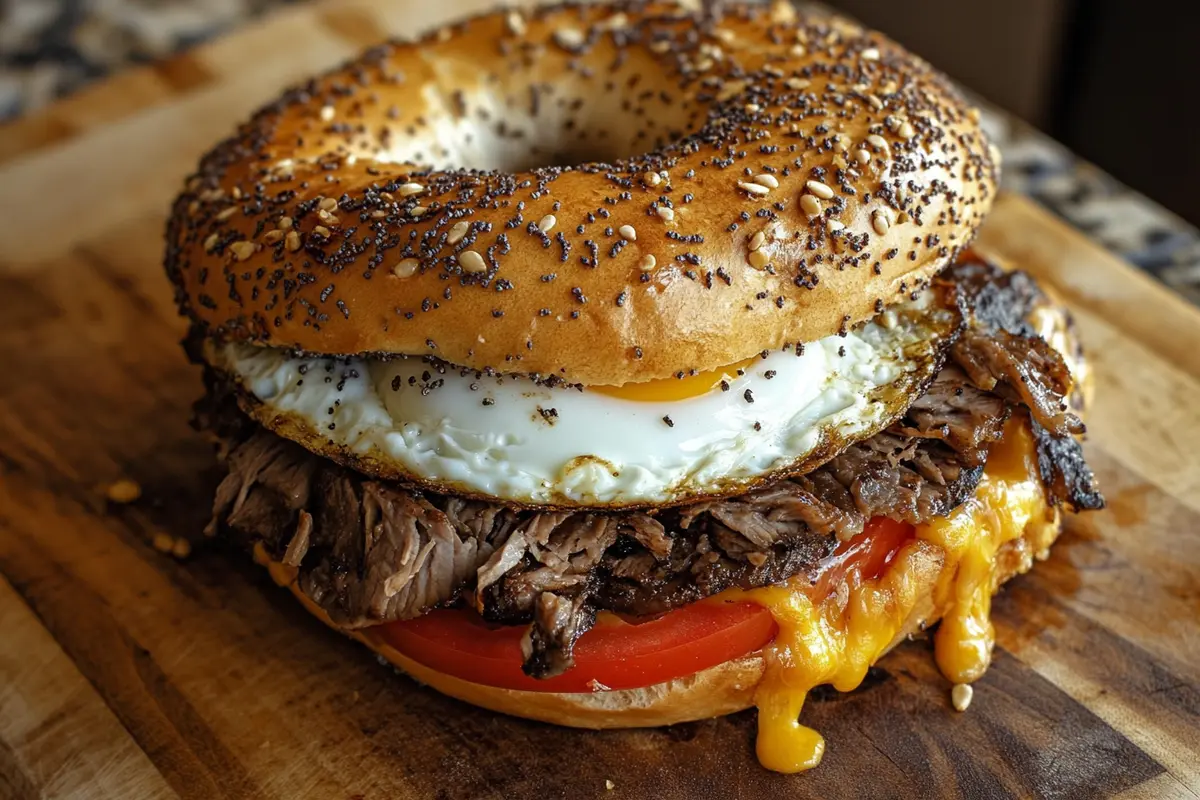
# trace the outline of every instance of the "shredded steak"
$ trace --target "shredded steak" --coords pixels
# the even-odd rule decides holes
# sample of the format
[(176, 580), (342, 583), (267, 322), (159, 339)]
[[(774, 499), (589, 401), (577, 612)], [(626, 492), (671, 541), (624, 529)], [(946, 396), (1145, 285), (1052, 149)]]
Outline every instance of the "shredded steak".
[(1024, 318), (1044, 298), (1029, 277), (972, 261), (947, 270), (939, 281), (957, 300), (966, 322), (935, 379), (902, 417), (883, 432), (852, 445), (813, 471), (769, 484), (739, 497), (707, 501), (655, 513), (515, 510), (496, 504), (427, 493), (373, 479), (324, 459), (256, 425), (239, 411), (227, 382), (210, 370), (208, 396), (197, 407), (197, 424), (215, 433), (229, 473), (216, 492), (213, 525), (249, 546), (260, 542), (277, 558), (299, 569), (300, 588), (340, 626), (349, 629), (412, 618), (436, 606), (467, 602), (493, 621), (530, 625), (523, 643), (526, 672), (539, 678), (559, 674), (571, 666), (573, 646), (602, 609), (637, 615), (658, 614), (732, 587), (754, 588), (812, 571), (843, 541), (862, 531), (867, 520), (879, 515), (916, 524), (948, 513), (972, 494), (1007, 417), (1023, 409), (1032, 418), (1041, 476), (1050, 501), (1089, 509), (1104, 504), (1074, 436), (1084, 428), (1064, 402), (1070, 381), (1063, 359), (1032, 331)]

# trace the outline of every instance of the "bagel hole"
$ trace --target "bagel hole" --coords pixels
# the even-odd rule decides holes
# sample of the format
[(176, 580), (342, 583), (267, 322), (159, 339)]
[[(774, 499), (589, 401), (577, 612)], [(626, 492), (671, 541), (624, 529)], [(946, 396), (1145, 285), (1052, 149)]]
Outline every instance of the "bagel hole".
[(579, 93), (573, 95), (568, 85), (541, 99), (534, 110), (529, 99), (532, 87), (512, 95), (485, 90), (457, 96), (458, 110), (447, 109), (429, 121), (429, 136), (398, 143), (377, 159), (392, 162), (418, 163), (436, 170), (473, 170), (518, 173), (547, 168), (569, 168), (594, 163), (612, 164), (649, 153), (682, 136), (688, 128), (688, 103), (668, 103), (661, 96), (643, 97), (640, 104), (630, 104), (619, 91), (590, 97), (583, 86), (575, 87)]

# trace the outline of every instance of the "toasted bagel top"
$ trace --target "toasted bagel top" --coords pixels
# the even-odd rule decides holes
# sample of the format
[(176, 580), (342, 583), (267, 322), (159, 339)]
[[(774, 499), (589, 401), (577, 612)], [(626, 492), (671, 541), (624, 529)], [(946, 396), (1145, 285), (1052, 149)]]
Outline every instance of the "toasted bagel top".
[(789, 5), (727, 3), (696, 12), (668, 2), (628, 2), (489, 13), (440, 29), (415, 42), (385, 44), (270, 103), (205, 156), (175, 203), (167, 232), (166, 264), (182, 309), (212, 335), (309, 352), (430, 354), (468, 368), (558, 376), (582, 384), (620, 384), (715, 368), (788, 343), (816, 340), (867, 318), (925, 281), (968, 243), (996, 193), (997, 160), (972, 111), (942, 75), (886, 38), (836, 18), (798, 16)]

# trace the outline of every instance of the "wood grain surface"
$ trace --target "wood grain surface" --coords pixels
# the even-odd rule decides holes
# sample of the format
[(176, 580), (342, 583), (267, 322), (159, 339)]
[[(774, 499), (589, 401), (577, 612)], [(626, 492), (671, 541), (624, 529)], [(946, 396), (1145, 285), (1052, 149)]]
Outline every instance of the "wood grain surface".
[[(484, 8), (490, 0), (331, 1), (295, 8), (159, 66), (132, 72), (0, 131), (0, 203), (6, 228), (0, 256), (0, 349), (8, 370), (0, 384), (0, 797), (510, 798), (515, 797), (1197, 797), (1200, 790), (1200, 313), (1020, 197), (1003, 196), (981, 235), (982, 242), (1052, 285), (1075, 311), (1099, 377), (1087, 451), (1112, 504), (1107, 512), (1072, 520), (1050, 560), (1011, 584), (996, 603), (998, 654), (966, 714), (951, 711), (948, 684), (936, 674), (928, 643), (914, 642), (889, 655), (856, 693), (819, 692), (804, 714), (830, 743), (822, 767), (801, 777), (762, 771), (753, 757), (753, 713), (661, 730), (587, 733), (505, 718), (450, 701), (380, 666), (372, 655), (326, 629), (241, 555), (198, 543), (214, 482), (213, 456), (186, 423), (200, 381), (177, 347), (182, 332), (160, 264), (164, 209), (200, 152), (283, 84), (338, 61), (382, 36), (412, 34), (441, 18)], [(102, 487), (126, 476), (143, 485), (143, 499), (124, 507), (107, 502)], [(182, 562), (154, 548), (156, 533), (198, 542)]]

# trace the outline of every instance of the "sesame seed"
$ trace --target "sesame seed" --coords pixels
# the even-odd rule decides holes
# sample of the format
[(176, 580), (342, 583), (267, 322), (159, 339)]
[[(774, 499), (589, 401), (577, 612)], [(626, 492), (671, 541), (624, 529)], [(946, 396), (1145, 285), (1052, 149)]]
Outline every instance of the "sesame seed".
[(748, 193), (753, 196), (764, 196), (769, 193), (770, 189), (767, 187), (756, 183), (738, 182), (737, 186)]
[(969, 707), (973, 697), (973, 687), (969, 684), (956, 684), (952, 689), (951, 694), (952, 704), (956, 711), (963, 712)]
[(370, 213), (370, 217), (374, 219), (382, 219), (388, 216), (387, 212), (378, 208)]
[(334, 115), (334, 110), (333, 106), (327, 105), (322, 107), (320, 113), (320, 117), (322, 120), (327, 122), (333, 119)]
[(867, 102), (876, 110), (882, 110), (884, 106), (883, 102), (878, 97), (873, 94), (866, 95)]
[(866, 138), (866, 142), (877, 149), (887, 149), (888, 145), (885, 139), (877, 134), (871, 134)]
[(244, 261), (250, 258), (256, 250), (256, 245), (248, 241), (241, 241), (233, 243), (230, 247), (237, 261)]
[(785, 81), (785, 86), (790, 89), (795, 90), (800, 90), (810, 87), (811, 81), (807, 79), (793, 77)]
[(583, 45), (585, 38), (584, 34), (580, 30), (573, 28), (560, 28), (554, 32), (553, 40), (561, 47), (569, 50), (576, 49)]
[(264, 236), (264, 242), (269, 245), (273, 245), (283, 240), (286, 232), (276, 229), (267, 232)]
[(120, 479), (109, 485), (106, 489), (106, 496), (112, 502), (120, 504), (126, 504), (134, 502), (140, 498), (142, 490), (138, 483), (129, 479)]
[(881, 236), (886, 235), (890, 227), (890, 223), (886, 214), (880, 210), (876, 210), (872, 215), (872, 225), (875, 231)]
[(211, 253), (215, 249), (219, 239), (219, 235), (216, 233), (212, 233), (204, 240), (203, 247), (206, 253)]
[(419, 267), (419, 261), (414, 258), (407, 258), (400, 261), (392, 270), (394, 275), (399, 278), (408, 278), (416, 274)]
[(510, 33), (520, 36), (525, 34), (527, 29), (524, 17), (517, 11), (513, 10), (508, 13), (506, 17), (506, 24)]
[(487, 272), (487, 265), (484, 259), (478, 252), (471, 250), (467, 250), (458, 254), (457, 258), (459, 263), (466, 272), (477, 273)]
[(880, 51), (876, 48), (869, 48), (861, 52), (861, 57), (865, 60), (878, 60), (880, 57)]
[(318, 218), (327, 225), (331, 225), (336, 226), (339, 221), (338, 217), (323, 209), (318, 211)]
[(318, 204), (318, 210), (323, 211), (330, 212), (338, 208), (338, 201), (334, 198), (322, 198)]
[(293, 225), (293, 221), (291, 217), (284, 216), (280, 218), (277, 224), (277, 228), (285, 231), (291, 229)]
[(906, 122), (901, 123), (897, 131), (897, 135), (906, 140), (911, 138), (915, 133), (913, 126), (907, 120)]
[(551, 214), (548, 214), (541, 219), (537, 224), (537, 228), (544, 233), (549, 233), (555, 227), (557, 220), (555, 216)]
[(866, 165), (870, 160), (871, 156), (870, 152), (865, 149), (857, 149), (854, 155), (857, 162), (861, 165)]
[(807, 190), (819, 198), (827, 200), (834, 198), (834, 192), (832, 188), (822, 182), (814, 180), (808, 180), (805, 185)]
[(237, 211), (237, 206), (231, 206), (216, 214), (216, 221), (225, 221), (232, 217)]
[(415, 206), (408, 211), (409, 216), (414, 217), (419, 217), (425, 214), (429, 210), (425, 207), (421, 206)]
[(662, 181), (661, 177), (656, 172), (645, 172), (642, 177), (645, 183), (650, 186), (658, 186)]
[(765, 268), (770, 262), (770, 257), (761, 249), (750, 252), (747, 257), (747, 261), (751, 267), (761, 270)]
[(626, 14), (618, 12), (614, 14), (606, 20), (601, 23), (600, 27), (610, 30), (614, 30), (624, 28), (628, 26), (628, 18)]
[(750, 239), (748, 245), (749, 249), (751, 252), (759, 250), (764, 243), (766, 238), (764, 231), (757, 231)]
[(755, 183), (765, 186), (772, 189), (779, 187), (779, 180), (770, 174), (759, 174), (753, 179)]
[(665, 221), (670, 222), (674, 220), (675, 214), (674, 210), (672, 208), (664, 206), (659, 206), (655, 209), (657, 214), (657, 215)]
[(285, 247), (290, 252), (294, 252), (300, 249), (301, 245), (301, 238), (299, 233), (294, 230), (290, 230), (286, 233), (285, 242)]
[(655, 268), (657, 263), (655, 255), (647, 254), (641, 260), (639, 264), (639, 268), (644, 271), (647, 271)]
[(402, 197), (411, 196), (425, 192), (426, 188), (423, 184), (417, 183), (405, 183), (399, 187), (398, 192)]
[(631, 241), (636, 241), (637, 235), (635, 228), (630, 225), (623, 225), (618, 230), (619, 235), (624, 239)]
[(454, 245), (461, 241), (466, 235), (470, 228), (470, 224), (465, 221), (460, 221), (451, 226), (447, 236), (447, 244)]
[(674, 423), (669, 415), (665, 415), (662, 419), (665, 424), (669, 427), (674, 427)]
[(822, 207), (820, 201), (815, 197), (811, 195), (803, 195), (800, 200), (801, 211), (810, 219), (819, 216), (822, 212)]
[(331, 235), (331, 231), (327, 228), (323, 226), (314, 226), (313, 233), (323, 237), (327, 238)]

